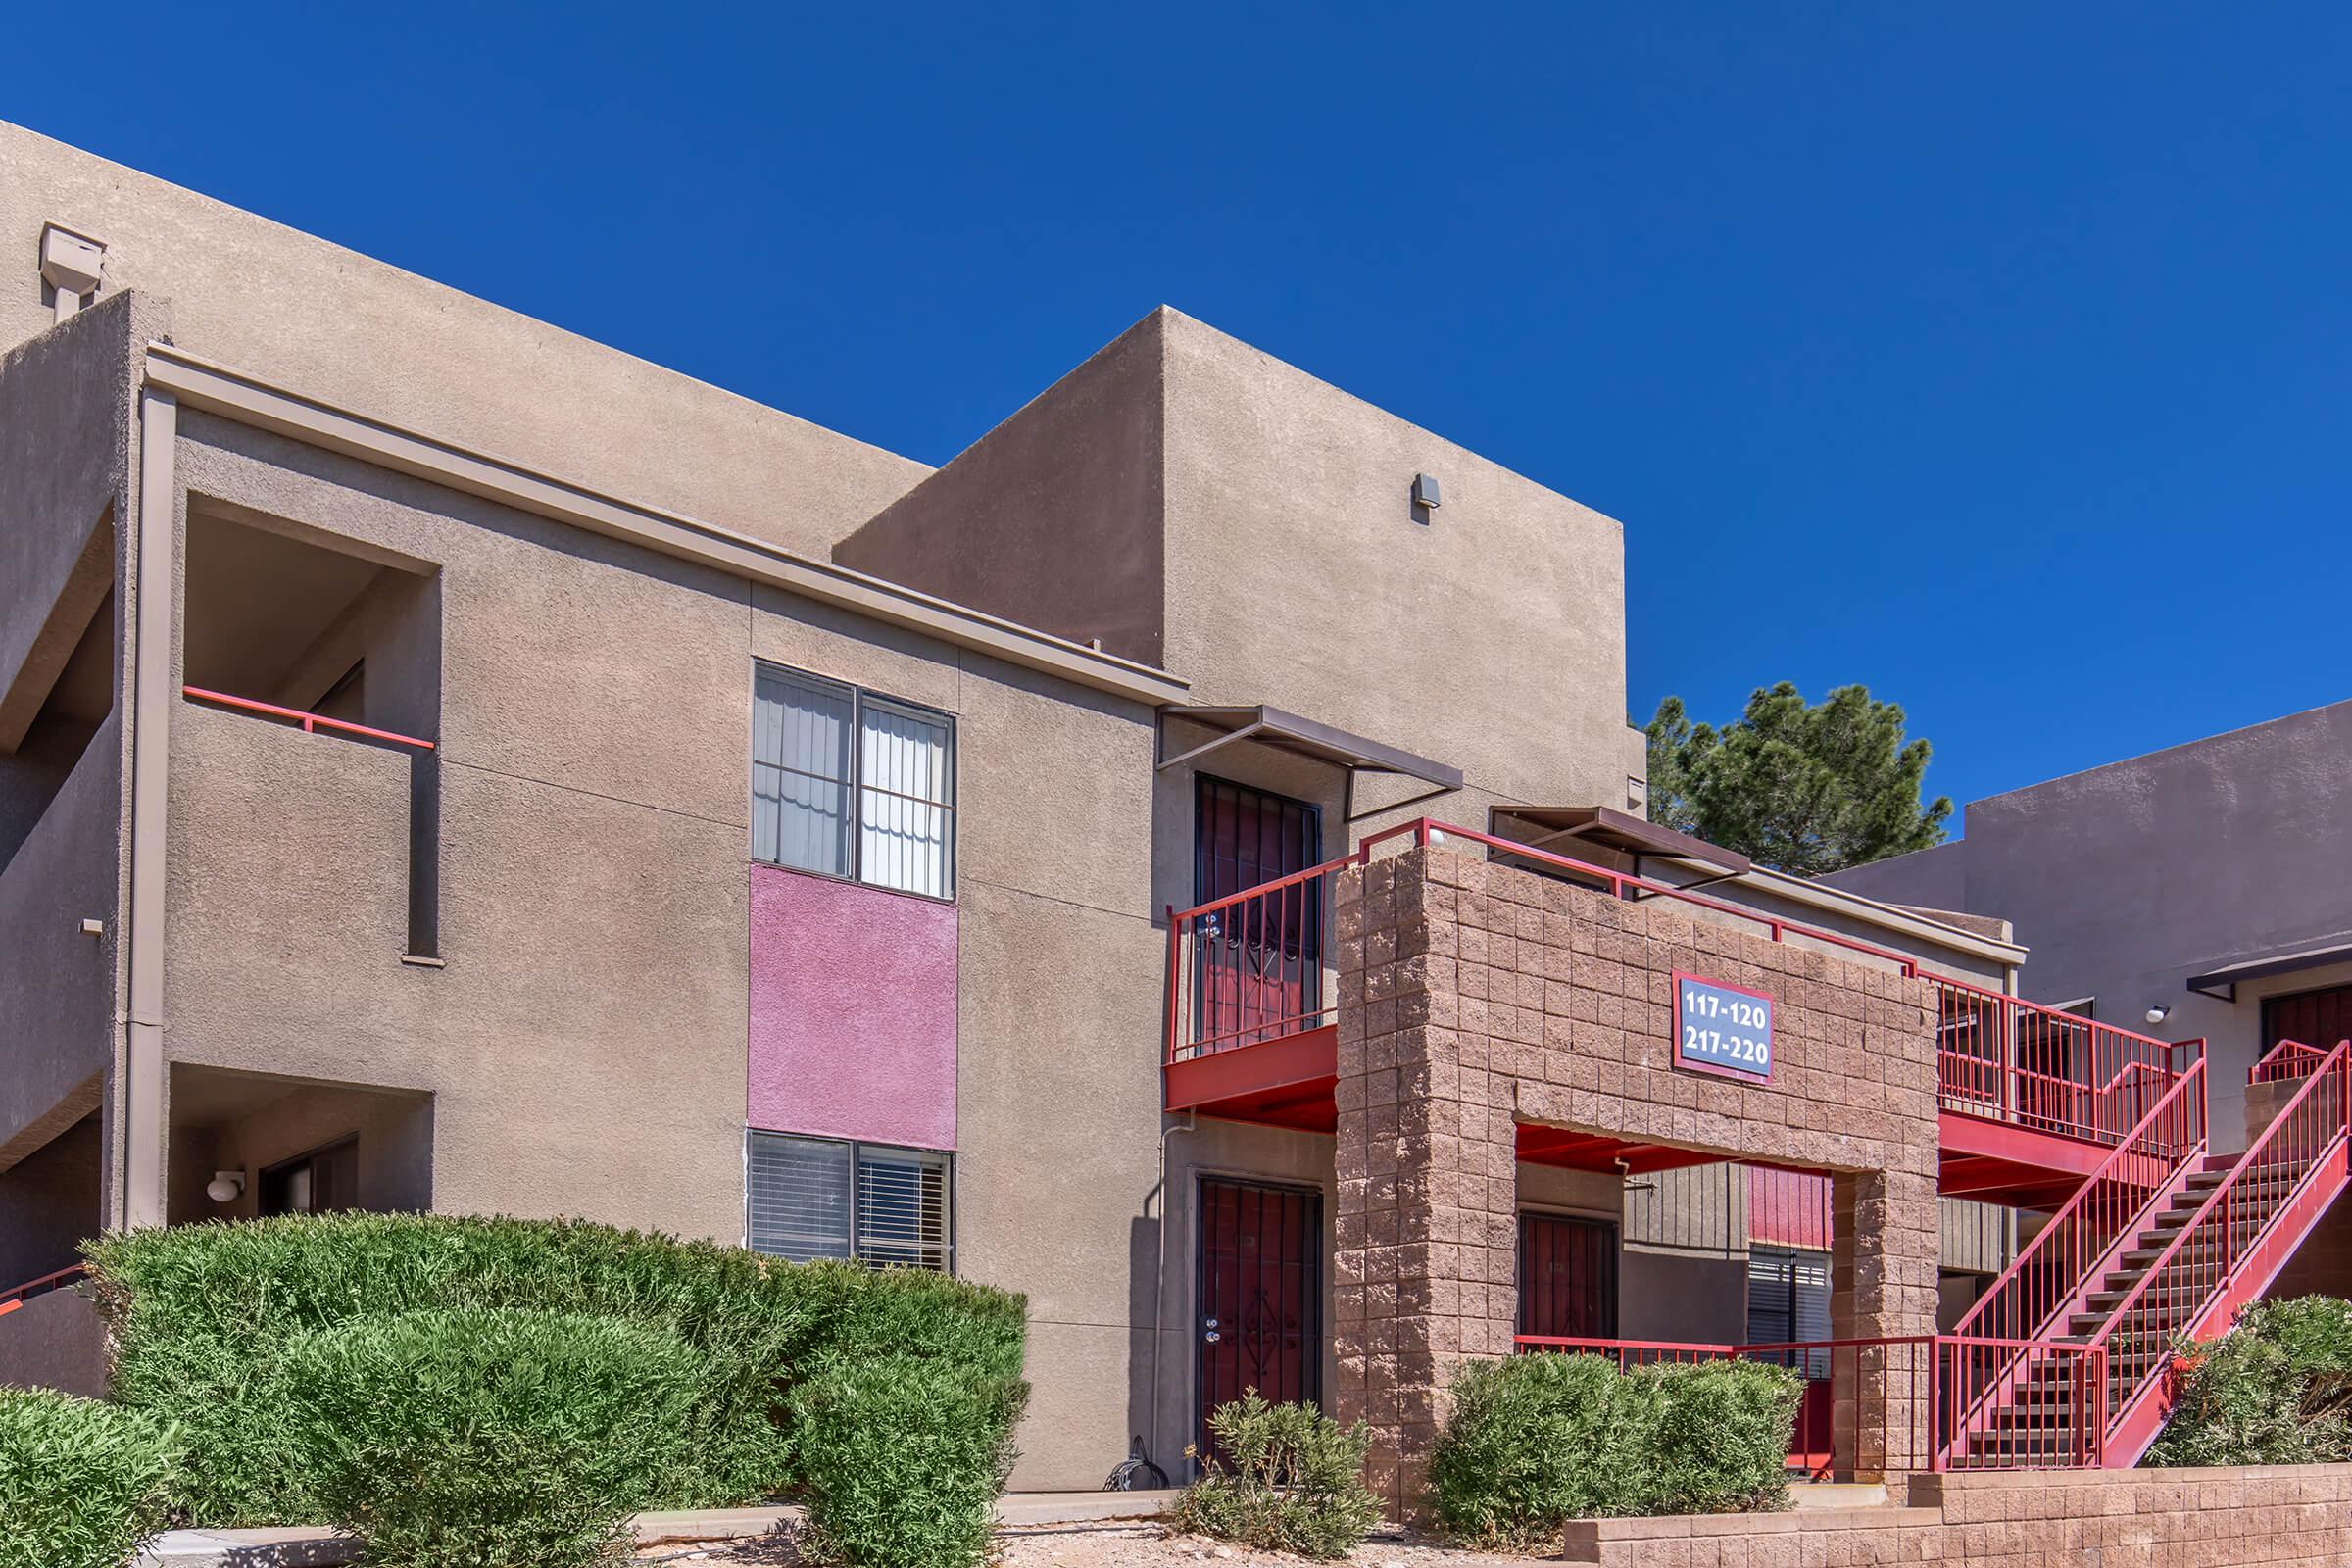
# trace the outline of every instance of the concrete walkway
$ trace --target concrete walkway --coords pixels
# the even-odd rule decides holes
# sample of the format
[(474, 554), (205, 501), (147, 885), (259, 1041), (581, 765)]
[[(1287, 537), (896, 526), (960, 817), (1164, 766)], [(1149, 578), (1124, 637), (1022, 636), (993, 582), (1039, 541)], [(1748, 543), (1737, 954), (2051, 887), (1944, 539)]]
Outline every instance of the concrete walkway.
[[(353, 1543), (322, 1529), (282, 1528), (267, 1530), (178, 1530), (158, 1537), (138, 1557), (133, 1568), (329, 1568), (352, 1560)], [(1173, 1489), (1161, 1491), (1006, 1494), (996, 1506), (999, 1524), (1033, 1526), (1155, 1518), (1178, 1494)], [(630, 1523), (638, 1545), (742, 1540), (760, 1537), (797, 1524), (804, 1514), (797, 1506), (640, 1513)]]

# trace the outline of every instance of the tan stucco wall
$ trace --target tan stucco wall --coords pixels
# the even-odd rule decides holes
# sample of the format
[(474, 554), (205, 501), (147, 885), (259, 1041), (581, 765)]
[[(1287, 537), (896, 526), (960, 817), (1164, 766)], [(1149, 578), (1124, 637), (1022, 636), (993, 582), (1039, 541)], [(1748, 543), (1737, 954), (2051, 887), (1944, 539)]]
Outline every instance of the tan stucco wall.
[(291, 228), (9, 124), (0, 123), (0, 252), (15, 272), (0, 277), (0, 345), (16, 344), (48, 328), (52, 312), (35, 269), (42, 224), (52, 220), (107, 243), (102, 298), (129, 287), (173, 301), (173, 340), (184, 349), (436, 439), (484, 451), (599, 490), (697, 516), (821, 559), (834, 541), (924, 476), (925, 466)]
[[(837, 561), (1071, 635), (1136, 638), (1112, 650), (1155, 659), (1192, 682), (1198, 704), (1270, 704), (1462, 768), (1469, 788), (1418, 808), (1478, 827), (1494, 800), (1625, 804), (1628, 775), (1642, 773), (1640, 737), (1626, 728), (1622, 530), (1616, 522), (1176, 311), (1160, 308), (836, 549)], [(1421, 470), (1441, 478), (1446, 500), (1426, 525), (1413, 519), (1407, 490)], [(1358, 809), (1401, 797), (1410, 787), (1370, 780)]]
[(835, 562), (1083, 642), (1097, 639), (1110, 652), (1164, 668), (1162, 496), (1163, 409), (1160, 345), (1156, 316), (1106, 346), (838, 545)]
[[(1625, 803), (1627, 767), (1622, 527), (1615, 521), (1178, 312), (1158, 313), (1165, 360), (1168, 665), (1193, 679), (1195, 703), (1269, 703), (1461, 767), (1472, 786), (1515, 801)], [(1426, 526), (1410, 516), (1408, 486), (1421, 470), (1441, 479), (1445, 502)], [(1430, 806), (1431, 815), (1453, 816), (1451, 800)]]
[(1157, 1178), (1158, 1037), (1165, 937), (1151, 917), (1152, 727), (1142, 707), (797, 600), (200, 416), (187, 419), (178, 475), (200, 507), (310, 529), (433, 569), (440, 612), (441, 948), (446, 969), (405, 966), (408, 758), (195, 705), (175, 706), (169, 1049), (173, 1061), (431, 1094), (431, 1204), (454, 1211), (568, 1214), (740, 1239), (746, 1034), (749, 698), (753, 658), (764, 658), (948, 710), (958, 722), (959, 1076), (958, 1265), (964, 1276), (1029, 1293), (1038, 1395), (1023, 1439), (1021, 1485), (1094, 1487), (1125, 1452), (1149, 1366), (1151, 1278), (1130, 1268)]
[(90, 1301), (71, 1288), (38, 1296), (9, 1316), (0, 1337), (0, 1387), (48, 1388), (88, 1397), (102, 1397), (106, 1391), (107, 1350), (104, 1325)]

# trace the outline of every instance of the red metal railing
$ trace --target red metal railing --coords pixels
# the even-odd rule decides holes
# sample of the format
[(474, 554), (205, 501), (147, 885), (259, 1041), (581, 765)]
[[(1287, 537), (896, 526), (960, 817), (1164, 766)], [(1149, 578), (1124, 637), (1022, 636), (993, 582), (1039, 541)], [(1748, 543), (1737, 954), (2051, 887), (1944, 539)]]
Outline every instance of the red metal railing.
[(0, 1292), (0, 1318), (17, 1311), (31, 1299), (73, 1283), (87, 1274), (86, 1265), (76, 1264)]
[(436, 748), (432, 741), (242, 697), (193, 686), (182, 686), (186, 698), (298, 724), (306, 733), (323, 729), (334, 733), (430, 751)]
[(1322, 956), (1331, 878), (1344, 867), (1364, 862), (1364, 851), (1279, 878), (1185, 911), (1169, 911), (1168, 998), (1164, 1061), (1170, 1062), (1305, 1032), (1335, 1021), (1336, 1007), (1327, 1000)]
[(2201, 1157), (2207, 1146), (2205, 1064), (2200, 1058), (2179, 1079), (2030, 1242), (1956, 1325), (1954, 1332), (2032, 1340), (2050, 1334), (2079, 1303), (2089, 1283), (2099, 1277), (2120, 1248), (2139, 1235), (2156, 1203), (2175, 1189), (2185, 1168)]
[[(2251, 1147), (2229, 1165), (2224, 1175), (2106, 1315), (2088, 1342), (2107, 1350), (2114, 1386), (2109, 1396), (2116, 1420), (2123, 1420), (2169, 1367), (2171, 1347), (2179, 1334), (2191, 1330), (2236, 1281), (2241, 1267), (2328, 1162), (2343, 1158), (2352, 1104), (2352, 1042), (2344, 1042), (2314, 1063), (2302, 1086)], [(2287, 1054), (2297, 1063), (2309, 1061), (2308, 1054)]]
[[(2104, 1350), (2075, 1344), (1952, 1335), (1740, 1345), (1723, 1345), (1519, 1336), (1514, 1349), (1604, 1355), (1623, 1368), (1740, 1357), (1790, 1366), (1807, 1374), (1807, 1394), (1790, 1436), (1790, 1462), (1820, 1473), (1839, 1459), (1859, 1470), (1884, 1472), (2097, 1467), (2104, 1455), (2106, 1371)], [(1987, 1400), (1981, 1392), (1998, 1378), (1994, 1366), (2010, 1369), (2003, 1398)], [(1846, 1454), (1837, 1457), (1834, 1426), (1842, 1411), (1849, 1426)]]
[(2248, 1072), (2248, 1083), (2279, 1082), (2307, 1077), (2326, 1059), (2327, 1053), (2324, 1049), (2289, 1039), (2282, 1039), (2272, 1046)]
[(1667, 898), (1759, 927), (1771, 940), (1815, 943), (1862, 956), (1928, 981), (1938, 992), (1938, 1083), (1946, 1107), (2088, 1141), (2118, 1144), (2187, 1070), (2180, 1058), (2202, 1056), (2202, 1042), (2169, 1043), (2005, 996), (1926, 969), (1908, 954), (1505, 839), (1422, 818), (1367, 837), (1353, 854), (1185, 910), (1169, 909), (1168, 996), (1163, 1059), (1170, 1062), (1307, 1031), (1335, 1021), (1337, 1000), (1327, 996), (1321, 958), (1331, 878), (1347, 866), (1368, 864), (1376, 848), (1403, 839), (1418, 847), (1456, 839), (1592, 885), (1619, 899)]

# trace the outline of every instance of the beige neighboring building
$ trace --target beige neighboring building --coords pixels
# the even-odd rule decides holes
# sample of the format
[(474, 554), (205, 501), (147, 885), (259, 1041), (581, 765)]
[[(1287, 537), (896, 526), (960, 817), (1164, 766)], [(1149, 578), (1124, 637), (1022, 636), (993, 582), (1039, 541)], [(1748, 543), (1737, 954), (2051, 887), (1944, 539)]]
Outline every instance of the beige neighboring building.
[[(1250, 1385), (1374, 1421), (1381, 1481), (1405, 1505), (1451, 1366), (1533, 1337), (1749, 1343), (1931, 1334), (2010, 1260), (2018, 1202), (2051, 1204), (2119, 1136), (2107, 1110), (2065, 1122), (2004, 1085), (2023, 950), (1999, 918), (1941, 918), (1769, 871), (1642, 822), (1642, 740), (1627, 723), (1621, 525), (1170, 309), (1155, 310), (938, 471), (14, 127), (0, 130), (0, 1281), (46, 1276), (103, 1228), (341, 1208), (585, 1216), (808, 1256), (939, 1268), (1027, 1294), (1035, 1388), (1016, 1485), (1094, 1488), (1137, 1444), (1172, 1475), (1205, 1409)], [(0, 1298), (0, 1374), (89, 1387), (100, 1350), (74, 1296)], [(1904, 1467), (1830, 1407), (1825, 1370), (1817, 1460), (1850, 1474)], [(2083, 1029), (2079, 1095), (2096, 1102), (2107, 1054), (2155, 1043), (2033, 1010), (2034, 1030)], [(1702, 992), (1764, 1034), (1675, 1032)]]

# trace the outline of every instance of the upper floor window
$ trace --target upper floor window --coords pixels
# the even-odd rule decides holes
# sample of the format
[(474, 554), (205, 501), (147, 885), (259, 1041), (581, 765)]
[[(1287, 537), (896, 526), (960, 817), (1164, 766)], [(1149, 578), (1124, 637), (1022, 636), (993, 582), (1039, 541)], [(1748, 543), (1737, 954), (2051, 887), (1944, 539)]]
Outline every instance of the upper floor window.
[(753, 856), (761, 861), (941, 899), (954, 897), (954, 729), (949, 716), (821, 678), (761, 663), (756, 669), (752, 758)]

